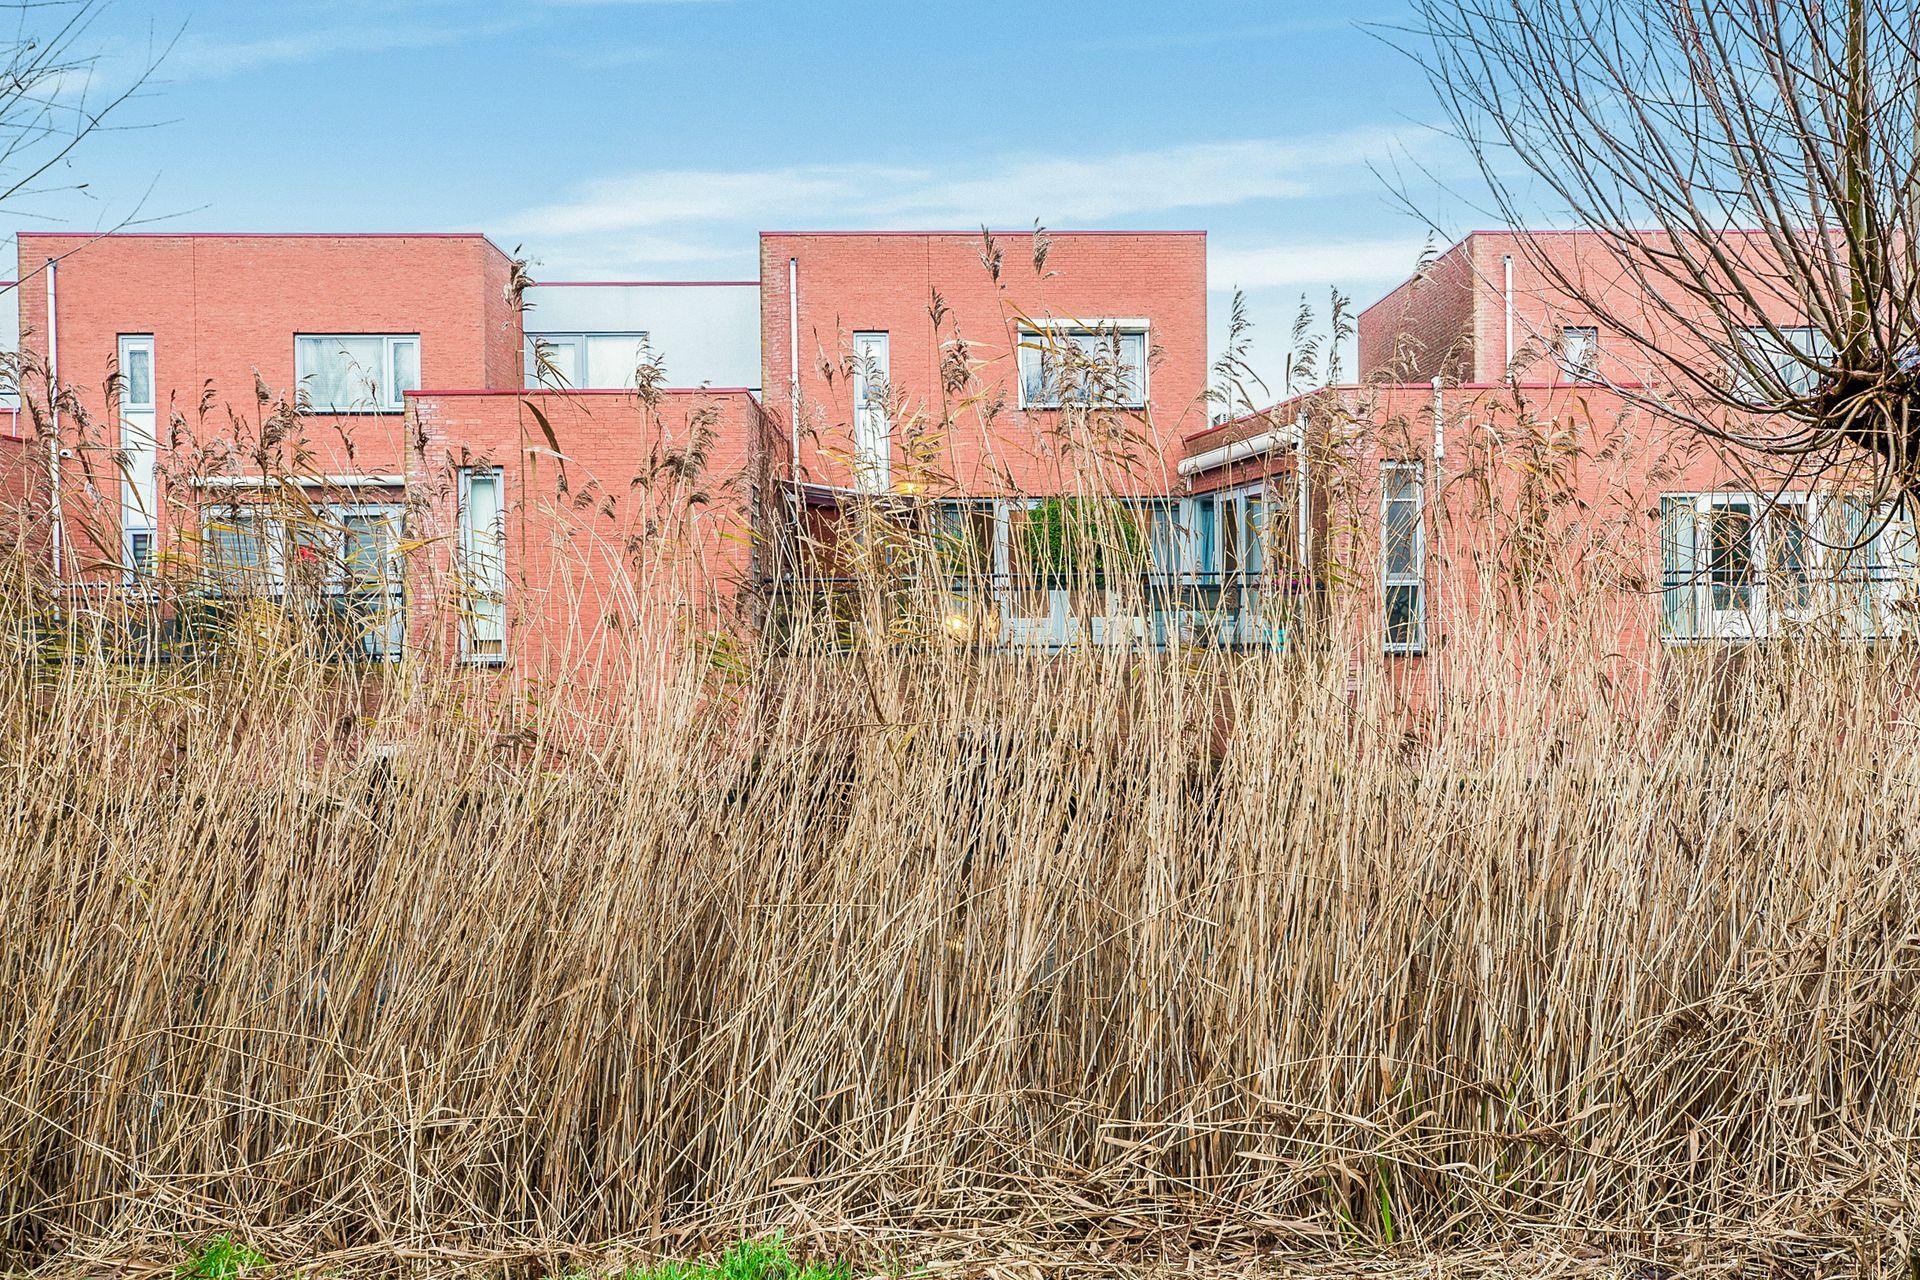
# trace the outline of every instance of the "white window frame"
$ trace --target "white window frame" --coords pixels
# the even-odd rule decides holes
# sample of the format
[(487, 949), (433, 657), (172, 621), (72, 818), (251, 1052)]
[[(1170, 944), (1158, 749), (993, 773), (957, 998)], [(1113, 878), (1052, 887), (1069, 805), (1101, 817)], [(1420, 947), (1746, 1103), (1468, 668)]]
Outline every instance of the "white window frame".
[(307, 343), (349, 340), (365, 341), (378, 338), (382, 343), (382, 366), (378, 372), (377, 397), (367, 405), (347, 408), (309, 404), (311, 413), (333, 416), (364, 414), (396, 413), (404, 411), (406, 391), (420, 388), (398, 388), (396, 356), (403, 349), (412, 348), (415, 369), (424, 382), (421, 338), (419, 334), (337, 333), (318, 333), (302, 332), (295, 335), (295, 366), (296, 382), (304, 387), (317, 371), (302, 367)]
[[(1381, 464), (1381, 499), (1380, 503), (1382, 608), (1381, 627), (1383, 653), (1399, 656), (1417, 656), (1426, 653), (1427, 641), (1426, 541), (1425, 530), (1426, 503), (1424, 466), (1417, 462), (1394, 461)], [(1412, 543), (1409, 557), (1413, 565), (1412, 571), (1391, 572), (1387, 540), (1392, 527), (1391, 508), (1396, 500), (1395, 476), (1411, 479), (1413, 511), (1409, 526)], [(1391, 597), (1393, 590), (1414, 590), (1414, 635), (1409, 639), (1393, 639)]]
[(647, 343), (650, 335), (649, 331), (599, 330), (571, 330), (567, 331), (530, 331), (526, 333), (523, 354), (525, 367), (523, 381), (527, 390), (552, 389), (538, 380), (534, 356), (537, 342), (550, 348), (567, 347), (573, 351), (571, 375), (564, 375), (562, 390), (634, 390), (632, 383), (634, 368), (627, 371), (629, 382), (618, 387), (604, 387), (586, 384), (590, 365), (589, 344), (592, 339), (615, 339), (631, 342), (637, 349)]
[[(458, 514), (460, 562), (456, 579), (461, 588), (460, 659), (476, 665), (500, 665), (506, 661), (508, 645), (507, 615), (506, 534), (507, 503), (503, 468), (497, 467), (469, 467), (459, 469)], [(478, 530), (472, 518), (472, 487), (475, 479), (486, 479), (496, 486), (496, 527), (491, 530)]]
[(1145, 317), (1095, 319), (1080, 321), (1036, 321), (1020, 327), (1015, 371), (1017, 386), (1018, 405), (1021, 410), (1059, 410), (1075, 402), (1065, 394), (1048, 401), (1029, 397), (1029, 387), (1036, 379), (1029, 374), (1045, 372), (1034, 367), (1043, 362), (1047, 348), (1062, 341), (1088, 337), (1110, 340), (1137, 335), (1140, 340), (1140, 363), (1137, 373), (1138, 394), (1133, 398), (1101, 403), (1100, 407), (1131, 410), (1145, 409), (1151, 401), (1150, 368), (1152, 347), (1151, 324)]
[(852, 334), (853, 355), (852, 400), (853, 405), (852, 454), (855, 488), (864, 493), (884, 493), (890, 488), (891, 439), (890, 406), (890, 332), (865, 329)]
[[(1600, 328), (1595, 324), (1562, 325), (1559, 335), (1559, 348), (1556, 359), (1561, 375), (1570, 382), (1589, 384), (1600, 382), (1599, 368), (1600, 356)], [(1588, 335), (1585, 362), (1579, 361), (1569, 349), (1569, 337), (1576, 334)]]
[[(152, 334), (121, 334), (117, 341), (119, 380), (119, 441), (122, 458), (120, 527), (124, 581), (132, 585), (153, 572), (158, 525), (157, 456), (157, 391), (154, 338)], [(147, 391), (144, 401), (135, 397), (133, 379), (126, 374), (136, 354), (145, 356)]]
[[(1660, 494), (1657, 581), (1660, 585), (1659, 631), (1664, 644), (1679, 645), (1770, 638), (1823, 618), (1834, 620), (1850, 636), (1869, 640), (1898, 633), (1903, 625), (1890, 619), (1913, 591), (1914, 547), (1912, 530), (1884, 509), (1868, 509), (1859, 493), (1706, 491)], [(1745, 507), (1753, 513), (1749, 555), (1754, 575), (1745, 609), (1715, 609), (1712, 567), (1712, 512), (1730, 507)], [(1782, 509), (1799, 511), (1807, 534), (1801, 569), (1807, 583), (1805, 601), (1796, 607), (1776, 598)], [(1670, 534), (1669, 513), (1689, 513), (1690, 553)], [(1859, 511), (1860, 530), (1847, 529), (1850, 508)], [(1851, 540), (1877, 528), (1870, 540), (1856, 550)], [(1691, 627), (1676, 625), (1675, 612), (1684, 613)]]
[[(1747, 360), (1770, 364), (1783, 386), (1797, 394), (1809, 394), (1814, 388), (1814, 372), (1792, 355), (1796, 352), (1805, 353), (1820, 361), (1830, 360), (1833, 354), (1821, 331), (1815, 326), (1800, 324), (1775, 325), (1780, 337), (1764, 326), (1750, 326), (1740, 332), (1740, 340), (1748, 349)], [(1754, 382), (1743, 365), (1737, 364), (1729, 372), (1735, 389), (1750, 397), (1770, 399), (1764, 388)]]

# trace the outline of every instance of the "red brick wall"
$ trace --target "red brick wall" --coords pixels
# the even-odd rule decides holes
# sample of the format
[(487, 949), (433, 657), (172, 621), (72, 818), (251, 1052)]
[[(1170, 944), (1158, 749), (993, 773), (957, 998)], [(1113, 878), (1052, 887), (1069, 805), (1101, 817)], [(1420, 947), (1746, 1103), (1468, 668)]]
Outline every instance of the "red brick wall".
[[(464, 467), (500, 467), (506, 480), (509, 658), (519, 671), (576, 671), (618, 658), (637, 631), (653, 637), (709, 630), (729, 623), (753, 564), (753, 515), (763, 423), (758, 403), (746, 392), (666, 392), (654, 406), (619, 392), (436, 394), (409, 396), (410, 455), (407, 462), (409, 540), (419, 548), (409, 567), (409, 646), (449, 654), (458, 652), (457, 608), (450, 574), (458, 544), (458, 470)], [(702, 433), (708, 438), (703, 459), (690, 456)]]
[(1417, 382), (1439, 377), (1455, 381), (1475, 381), (1476, 359), (1485, 348), (1475, 322), (1474, 262), (1471, 237), (1437, 257), (1425, 271), (1404, 283), (1361, 313), (1357, 323), (1359, 381)]
[[(295, 393), (295, 333), (419, 333), (425, 386), (468, 388), (519, 384), (519, 321), (506, 304), (507, 259), (480, 236), (129, 235), (101, 237), (24, 233), (19, 238), (23, 347), (44, 359), (47, 333), (44, 263), (58, 257), (59, 371), (94, 425), (86, 431), (68, 415), (62, 431), (75, 455), (64, 484), (77, 563), (91, 558), (84, 522), (96, 530), (117, 528), (117, 427), (103, 390), (122, 333), (154, 335), (156, 391), (164, 450), (169, 412), (181, 414), (188, 427), (179, 450), (159, 461), (160, 476), (223, 468), (219, 454), (236, 440), (247, 450), (267, 409), (255, 397), (256, 370), (271, 399)], [(399, 473), (403, 462), (402, 415), (312, 416), (299, 436), (278, 446), (276, 465), (297, 473)], [(183, 523), (175, 518), (183, 493), (162, 491), (163, 537)], [(44, 401), (46, 388), (29, 386), (26, 393)]]
[[(1697, 345), (1663, 303), (1656, 303), (1621, 261), (1619, 247), (1594, 232), (1474, 232), (1437, 259), (1426, 273), (1401, 285), (1361, 314), (1358, 326), (1360, 380), (1423, 382), (1437, 376), (1467, 384), (1493, 384), (1508, 377), (1506, 259), (1513, 259), (1513, 376), (1525, 383), (1564, 382), (1557, 360), (1563, 326), (1591, 326), (1599, 329), (1599, 371), (1606, 379), (1623, 384), (1661, 380), (1662, 366), (1586, 306), (1575, 301), (1560, 279), (1575, 283), (1582, 294), (1602, 299), (1606, 311), (1653, 339), (1659, 351), (1686, 357)], [(1763, 240), (1732, 235), (1727, 248), (1736, 258), (1767, 253)], [(1779, 299), (1775, 318), (1792, 315), (1792, 304)], [(1666, 300), (1684, 309), (1684, 296)]]
[[(893, 481), (972, 493), (1017, 492), (1042, 495), (1088, 489), (1086, 456), (1060, 447), (1058, 411), (1023, 412), (1018, 406), (1016, 348), (1021, 317), (1090, 320), (1139, 317), (1150, 320), (1149, 410), (1123, 428), (1139, 438), (1113, 452), (1128, 455), (1125, 467), (1108, 467), (1094, 485), (1117, 492), (1166, 491), (1183, 434), (1206, 423), (1206, 239), (1199, 233), (1053, 233), (1044, 265), (1036, 270), (1032, 234), (994, 235), (1002, 264), (997, 282), (983, 263), (985, 246), (979, 233), (769, 233), (761, 237), (763, 387), (783, 441), (789, 426), (789, 259), (798, 259), (802, 471), (811, 481), (849, 485), (851, 385), (839, 371), (829, 378), (822, 366), (843, 367), (854, 331), (888, 331), (895, 402)], [(941, 365), (956, 339), (964, 341), (975, 372), (971, 384), (955, 393), (943, 391)], [(918, 476), (907, 465), (905, 441), (918, 433), (929, 466)], [(945, 313), (937, 333), (931, 312), (936, 291)]]
[(37, 555), (44, 547), (44, 497), (47, 460), (44, 450), (28, 439), (15, 410), (0, 410), (0, 520), (6, 527), (0, 534), (0, 555), (16, 555), (24, 548)]

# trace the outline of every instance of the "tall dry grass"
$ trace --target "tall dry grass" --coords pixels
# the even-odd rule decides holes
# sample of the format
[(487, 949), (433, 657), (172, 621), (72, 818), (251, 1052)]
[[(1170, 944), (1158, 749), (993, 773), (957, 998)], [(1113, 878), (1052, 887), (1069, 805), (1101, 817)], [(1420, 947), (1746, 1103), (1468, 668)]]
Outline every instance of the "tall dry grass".
[(1337, 622), (1326, 642), (1276, 654), (996, 654), (854, 634), (839, 646), (746, 654), (744, 670), (688, 659), (593, 707), (504, 696), (495, 675), (409, 669), (359, 684), (283, 650), (231, 650), (219, 666), (38, 665), (16, 644), (0, 666), (0, 1264), (166, 1258), (175, 1240), (232, 1230), (276, 1258), (393, 1264), (506, 1257), (558, 1245), (702, 1243), (764, 1228), (877, 1257), (900, 1241), (1017, 1240), (1066, 1258), (1283, 1250), (1299, 1257), (1409, 1256), (1547, 1241), (1560, 1257), (1722, 1262), (1761, 1274), (1906, 1270), (1920, 1185), (1913, 1152), (1920, 1109), (1920, 871), (1911, 652), (1832, 644), (1774, 648), (1752, 662), (1697, 653), (1630, 696), (1601, 674), (1582, 625), (1455, 632), (1447, 715), (1411, 712), (1403, 683)]

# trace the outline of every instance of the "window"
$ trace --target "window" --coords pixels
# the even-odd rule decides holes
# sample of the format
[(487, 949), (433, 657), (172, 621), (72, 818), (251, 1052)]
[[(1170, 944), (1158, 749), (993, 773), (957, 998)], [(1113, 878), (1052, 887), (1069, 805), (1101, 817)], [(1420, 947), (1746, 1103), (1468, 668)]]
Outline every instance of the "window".
[(1092, 403), (1121, 408), (1144, 408), (1147, 402), (1147, 325), (1145, 321), (1102, 321), (1083, 326), (1052, 326), (1022, 331), (1018, 356), (1022, 408), (1057, 408), (1067, 403)]
[(403, 392), (420, 389), (420, 341), (417, 335), (304, 335), (296, 337), (296, 377), (313, 413), (399, 412), (404, 407)]
[(1821, 331), (1811, 326), (1787, 326), (1775, 331), (1762, 327), (1747, 328), (1740, 337), (1741, 357), (1732, 373), (1733, 386), (1744, 396), (1761, 401), (1772, 401), (1783, 393), (1789, 396), (1807, 396), (1817, 389), (1821, 379), (1821, 366), (1831, 360), (1833, 352)]
[(939, 503), (933, 514), (936, 544), (942, 567), (954, 578), (989, 580), (995, 575), (997, 522), (993, 505), (948, 501)]
[(158, 507), (156, 475), (157, 433), (154, 375), (154, 344), (152, 335), (121, 335), (118, 340), (119, 404), (119, 438), (121, 454), (120, 511), (124, 573), (129, 584), (153, 570)]
[(889, 486), (890, 473), (889, 394), (890, 355), (888, 332), (856, 332), (853, 336), (853, 369), (852, 392), (854, 416), (853, 432), (855, 487), (865, 492), (885, 492)]
[(1559, 367), (1564, 377), (1577, 382), (1598, 382), (1599, 329), (1592, 326), (1570, 326), (1562, 328), (1560, 335)]
[(635, 390), (639, 384), (638, 371), (643, 363), (653, 363), (646, 332), (616, 333), (539, 333), (526, 336), (526, 388), (555, 387), (560, 389)]
[(1149, 510), (1148, 558), (1154, 586), (1164, 587), (1172, 584), (1194, 571), (1192, 499), (1158, 499), (1151, 504)]
[(284, 523), (263, 510), (245, 504), (208, 508), (203, 514), (201, 531), (203, 564), (219, 591), (229, 594), (278, 592), (283, 576), (284, 550)]
[(458, 579), (462, 588), (461, 656), (473, 662), (494, 663), (504, 661), (506, 648), (506, 563), (504, 482), (500, 468), (467, 468), (460, 471), (460, 559)]
[(130, 529), (125, 531), (126, 569), (130, 580), (153, 574), (155, 568), (154, 535), (151, 529)]
[(1885, 635), (1901, 629), (1912, 592), (1916, 548), (1911, 523), (1889, 507), (1876, 508), (1862, 495), (1704, 493), (1661, 496), (1661, 630), (1667, 640), (1755, 638), (1780, 634), (1797, 625), (1823, 622), (1855, 636)]
[(1384, 604), (1384, 650), (1392, 654), (1418, 654), (1425, 651), (1423, 480), (1419, 464), (1389, 463), (1382, 468), (1382, 549)]

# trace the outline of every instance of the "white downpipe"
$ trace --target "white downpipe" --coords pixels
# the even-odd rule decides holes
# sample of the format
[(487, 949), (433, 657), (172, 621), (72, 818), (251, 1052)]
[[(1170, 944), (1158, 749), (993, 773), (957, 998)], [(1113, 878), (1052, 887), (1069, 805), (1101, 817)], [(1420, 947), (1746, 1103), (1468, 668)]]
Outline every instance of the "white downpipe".
[[(1422, 504), (1422, 518), (1437, 532), (1438, 526), (1432, 515), (1445, 490), (1445, 445), (1444, 393), (1442, 379), (1436, 376), (1432, 381), (1433, 443), (1432, 484)], [(1423, 529), (1421, 544), (1426, 553), (1427, 563), (1421, 567), (1427, 578), (1428, 610), (1428, 650), (1436, 684), (1439, 680), (1439, 645), (1434, 642), (1442, 616), (1441, 607), (1440, 574), (1438, 570), (1438, 537), (1429, 538)], [(1444, 698), (1435, 702), (1444, 716)]]
[(51, 528), (50, 550), (53, 576), (56, 584), (63, 580), (64, 541), (61, 462), (62, 458), (60, 421), (58, 408), (59, 382), (57, 299), (57, 260), (49, 259), (45, 266), (47, 305), (49, 408), (51, 431), (49, 445), (50, 516)]
[(1295, 503), (1296, 538), (1298, 555), (1297, 567), (1300, 573), (1310, 575), (1310, 533), (1311, 527), (1310, 490), (1308, 476), (1307, 413), (1303, 408), (1298, 411), (1295, 424), (1296, 482)]
[(1501, 381), (1511, 378), (1515, 352), (1514, 328), (1515, 324), (1513, 282), (1514, 274), (1512, 254), (1503, 255), (1504, 278), (1503, 289), (1505, 332), (1505, 356)]
[(800, 489), (800, 395), (798, 313), (798, 278), (797, 257), (789, 257), (789, 278), (790, 400), (791, 475), (797, 501)]

